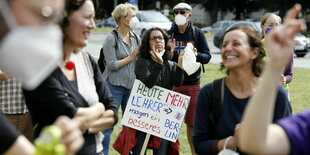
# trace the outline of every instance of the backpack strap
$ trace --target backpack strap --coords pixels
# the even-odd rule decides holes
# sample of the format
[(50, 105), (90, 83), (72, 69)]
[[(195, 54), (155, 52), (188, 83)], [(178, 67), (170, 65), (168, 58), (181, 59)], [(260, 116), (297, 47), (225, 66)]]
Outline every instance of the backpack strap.
[[(195, 42), (196, 43), (198, 43), (200, 38), (199, 37), (199, 28), (193, 25), (192, 24), (192, 29)], [(205, 73), (205, 69), (203, 64), (200, 65), (202, 65), (202, 69), (203, 73)]]
[(139, 47), (139, 42), (138, 35), (134, 32), (132, 30), (132, 32), (134, 35), (135, 39), (138, 44)]
[(192, 29), (195, 42), (198, 42), (199, 40), (199, 36), (198, 27), (197, 27), (193, 25), (192, 24)]
[(211, 125), (213, 128), (214, 129), (216, 128), (217, 122), (221, 113), (222, 107), (224, 100), (224, 82), (225, 78), (221, 78), (213, 81), (212, 86), (212, 99), (211, 110), (209, 114), (209, 117), (211, 121)]
[[(97, 61), (97, 63), (99, 67), (101, 72), (103, 73), (105, 69), (106, 64), (105, 57), (103, 51), (103, 46), (100, 50), (99, 57)], [(117, 51), (118, 47), (117, 42), (118, 34), (116, 30), (115, 29), (110, 33), (112, 33), (115, 39), (115, 48)]]
[(117, 40), (118, 38), (118, 33), (116, 29), (115, 29), (110, 33), (112, 33), (115, 39), (115, 50), (119, 49), (118, 48)]

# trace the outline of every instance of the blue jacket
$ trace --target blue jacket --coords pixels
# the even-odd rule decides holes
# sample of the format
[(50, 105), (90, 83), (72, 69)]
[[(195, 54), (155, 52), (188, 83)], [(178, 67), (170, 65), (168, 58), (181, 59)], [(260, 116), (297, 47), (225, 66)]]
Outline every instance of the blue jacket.
[[(171, 36), (176, 40), (175, 47), (174, 55), (172, 59), (173, 61), (177, 62), (178, 60), (179, 53), (183, 51), (186, 46), (188, 42), (191, 42), (197, 50), (197, 57), (196, 61), (201, 63), (202, 64), (206, 64), (210, 61), (211, 57), (210, 50), (208, 46), (207, 41), (204, 34), (200, 29), (196, 28), (196, 33), (197, 38), (194, 37), (193, 27), (194, 29), (194, 27), (191, 21), (188, 22), (188, 27), (184, 33), (179, 33), (178, 30), (178, 26), (174, 23), (173, 23), (171, 28), (167, 33)], [(184, 85), (191, 85), (200, 84), (200, 80), (201, 68), (200, 68), (193, 74), (189, 76), (188, 76), (185, 71), (184, 76), (183, 86)]]

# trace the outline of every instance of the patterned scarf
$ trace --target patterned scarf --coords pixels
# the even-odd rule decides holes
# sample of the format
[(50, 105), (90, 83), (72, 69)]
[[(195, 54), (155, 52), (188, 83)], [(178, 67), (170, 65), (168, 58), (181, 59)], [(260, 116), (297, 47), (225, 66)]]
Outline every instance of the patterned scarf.
[[(94, 79), (94, 74), (92, 66), (90, 60), (89, 55), (85, 52), (81, 51), (74, 54), (72, 54), (72, 61), (74, 62), (75, 66), (76, 75), (78, 88), (79, 93), (80, 93), (90, 106), (91, 106), (98, 102), (99, 100), (98, 93), (97, 95)], [(104, 137), (104, 135), (100, 132), (99, 132), (95, 135), (96, 139), (96, 152), (99, 153), (101, 152), (103, 148), (102, 143), (101, 143)]]

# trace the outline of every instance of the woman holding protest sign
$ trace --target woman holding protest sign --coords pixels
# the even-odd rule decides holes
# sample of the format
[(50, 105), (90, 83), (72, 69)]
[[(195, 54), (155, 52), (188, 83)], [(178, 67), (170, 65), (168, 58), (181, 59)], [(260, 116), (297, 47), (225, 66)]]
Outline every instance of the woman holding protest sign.
[[(216, 154), (221, 150), (232, 149), (228, 151), (235, 150), (241, 154), (238, 149), (238, 141), (240, 128), (242, 128), (240, 124), (243, 113), (249, 99), (256, 92), (256, 86), (260, 79), (264, 64), (263, 58), (265, 54), (261, 40), (255, 30), (249, 27), (233, 27), (225, 33), (222, 39), (221, 44), (222, 69), (226, 70), (227, 75), (226, 77), (208, 84), (203, 87), (200, 91), (197, 102), (193, 140), (194, 146), (197, 154)], [(276, 106), (273, 117), (273, 121), (291, 114), (291, 107), (285, 92), (282, 86), (278, 86), (277, 91)]]
[[(172, 90), (174, 86), (178, 86), (182, 85), (183, 79), (183, 59), (184, 51), (180, 54), (178, 64), (169, 60), (172, 58), (172, 52), (171, 48), (168, 44), (168, 36), (162, 29), (158, 28), (150, 28), (145, 34), (142, 41), (139, 51), (138, 58), (136, 62), (135, 71), (136, 77), (149, 88), (151, 88), (155, 85), (171, 90)], [(126, 151), (130, 151), (134, 154), (139, 154), (142, 150), (143, 143), (146, 136), (146, 133), (134, 130), (128, 127), (124, 127), (121, 133), (118, 137), (113, 147), (122, 154), (127, 154), (130, 152), (121, 152), (125, 149), (119, 149), (131, 140), (136, 140), (136, 143), (130, 146), (130, 148)], [(175, 143), (170, 142), (154, 136), (152, 136), (149, 143), (152, 143), (153, 154), (177, 154), (179, 151), (179, 145), (178, 141)], [(128, 136), (121, 136), (126, 135)]]

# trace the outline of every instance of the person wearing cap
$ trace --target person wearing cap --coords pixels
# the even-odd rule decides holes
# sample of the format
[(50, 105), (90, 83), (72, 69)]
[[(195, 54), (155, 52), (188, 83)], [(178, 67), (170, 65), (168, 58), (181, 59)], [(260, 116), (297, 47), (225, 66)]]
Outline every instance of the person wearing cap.
[[(171, 37), (171, 43), (174, 48), (174, 55), (172, 60), (176, 62), (178, 61), (178, 56), (184, 49), (188, 43), (192, 43), (195, 47), (194, 51), (196, 56), (196, 61), (202, 64), (206, 64), (210, 61), (211, 57), (209, 48), (204, 33), (191, 22), (190, 19), (192, 17), (191, 10), (192, 12), (192, 7), (186, 3), (178, 3), (173, 9), (175, 18), (175, 22), (173, 22), (172, 26), (168, 33)], [(191, 97), (190, 103), (185, 117), (185, 122), (187, 126), (187, 136), (190, 146), (192, 154), (196, 154), (195, 153), (192, 141), (193, 130), (197, 96), (199, 92), (200, 88), (200, 81), (201, 67), (196, 72), (190, 75), (184, 72), (184, 80), (182, 86), (175, 87), (174, 91), (187, 95)]]

